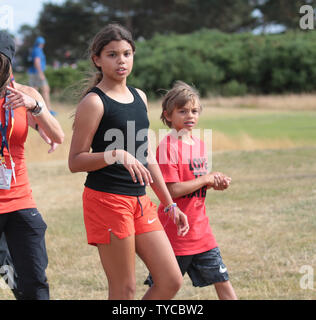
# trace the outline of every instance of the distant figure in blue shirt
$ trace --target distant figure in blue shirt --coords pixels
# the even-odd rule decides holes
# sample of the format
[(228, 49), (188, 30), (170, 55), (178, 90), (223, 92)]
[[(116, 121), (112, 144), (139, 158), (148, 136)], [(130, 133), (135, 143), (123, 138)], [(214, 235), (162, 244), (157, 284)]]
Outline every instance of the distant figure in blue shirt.
[(43, 50), (45, 43), (45, 39), (40, 36), (36, 38), (32, 51), (31, 56), (33, 65), (28, 69), (29, 79), (29, 85), (37, 90), (40, 90), (45, 101), (46, 105), (50, 111), (53, 116), (57, 113), (51, 110), (50, 95), (50, 88), (47, 80), (45, 76), (44, 72), (46, 68), (46, 57)]

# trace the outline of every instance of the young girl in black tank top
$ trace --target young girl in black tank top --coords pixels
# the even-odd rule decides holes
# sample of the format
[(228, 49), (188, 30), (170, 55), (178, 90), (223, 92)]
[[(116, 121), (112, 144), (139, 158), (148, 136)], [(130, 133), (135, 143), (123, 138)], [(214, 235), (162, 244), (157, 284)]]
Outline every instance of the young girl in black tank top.
[(165, 205), (166, 213), (174, 220), (179, 236), (185, 236), (189, 228), (186, 215), (178, 209), (173, 202), (162, 176), (158, 165), (151, 151), (148, 133), (149, 122), (147, 115), (146, 95), (140, 90), (127, 86), (126, 79), (132, 70), (135, 47), (130, 32), (118, 24), (105, 26), (95, 37), (90, 48), (90, 56), (98, 72), (91, 87), (86, 90), (76, 112), (72, 139), (69, 156), (69, 167), (72, 172), (88, 172), (83, 195), (84, 220), (89, 244), (97, 246), (102, 264), (108, 280), (109, 291), (108, 295), (109, 299), (134, 299), (136, 287), (135, 270), (135, 254), (137, 253), (147, 266), (156, 284), (146, 292), (143, 299), (172, 299), (182, 284), (182, 276), (170, 244), (157, 215), (156, 207), (146, 195), (145, 187), (150, 185), (161, 202)]

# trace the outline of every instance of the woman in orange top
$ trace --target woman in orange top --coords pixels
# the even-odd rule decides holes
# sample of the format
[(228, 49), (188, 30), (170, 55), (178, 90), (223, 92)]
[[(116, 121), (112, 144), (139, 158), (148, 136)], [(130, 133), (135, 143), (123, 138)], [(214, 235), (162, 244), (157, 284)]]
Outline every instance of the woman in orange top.
[(18, 275), (17, 282), (18, 299), (49, 299), (49, 290), (45, 272), (48, 262), (44, 238), (46, 225), (36, 207), (29, 183), (24, 153), (24, 144), (27, 137), (29, 124), (41, 130), (54, 150), (56, 144), (62, 143), (64, 135), (59, 123), (49, 112), (41, 95), (33, 88), (16, 83), (12, 78), (12, 69), (11, 62), (15, 52), (14, 40), (5, 32), (0, 32), (0, 135), (1, 139), (0, 154), (0, 235), (4, 232), (15, 269)]

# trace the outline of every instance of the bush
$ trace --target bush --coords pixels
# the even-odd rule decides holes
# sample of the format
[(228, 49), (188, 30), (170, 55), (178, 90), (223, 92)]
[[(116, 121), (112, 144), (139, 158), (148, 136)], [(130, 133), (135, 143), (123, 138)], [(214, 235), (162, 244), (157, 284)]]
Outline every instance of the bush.
[(223, 85), (221, 90), (220, 93), (224, 96), (241, 96), (245, 95), (248, 91), (247, 87), (245, 84), (239, 83), (235, 80), (231, 80), (231, 81)]
[(213, 30), (201, 30), (188, 35), (170, 35), (166, 36), (158, 35), (151, 39), (137, 44), (137, 54), (135, 58), (135, 66), (130, 82), (142, 88), (150, 95), (156, 96), (160, 88), (166, 89), (170, 88), (175, 80), (182, 80), (196, 86), (204, 96), (209, 92), (226, 95), (243, 95), (249, 93), (264, 93), (309, 92), (316, 91), (316, 34), (311, 32), (292, 32), (275, 35), (254, 35), (249, 33), (235, 34), (226, 34)]
[[(162, 94), (162, 89), (168, 90), (176, 80), (181, 80), (196, 86), (202, 96), (212, 93), (227, 95), (243, 95), (247, 93), (274, 93), (297, 92), (311, 92), (315, 90), (316, 86), (316, 34), (312, 32), (304, 32), (288, 33), (277, 35), (254, 35), (249, 33), (235, 34), (226, 34), (213, 30), (204, 29), (188, 35), (155, 35), (152, 39), (138, 42), (133, 71), (129, 78), (128, 83), (145, 91), (149, 97), (156, 97)], [(76, 69), (69, 67), (57, 69), (48, 68), (46, 74), (53, 93), (58, 93), (65, 99), (74, 98), (74, 93), (81, 90), (84, 80), (91, 69), (90, 62), (86, 61), (79, 61)]]
[(27, 73), (22, 73), (14, 72), (14, 75), (15, 81), (19, 83), (24, 85), (28, 85), (29, 83), (28, 77)]
[(90, 69), (90, 63), (87, 61), (79, 61), (75, 67), (67, 66), (56, 69), (49, 67), (46, 69), (45, 74), (51, 89), (52, 94), (57, 100), (71, 102), (77, 102), (84, 86), (85, 80), (88, 76), (88, 73)]

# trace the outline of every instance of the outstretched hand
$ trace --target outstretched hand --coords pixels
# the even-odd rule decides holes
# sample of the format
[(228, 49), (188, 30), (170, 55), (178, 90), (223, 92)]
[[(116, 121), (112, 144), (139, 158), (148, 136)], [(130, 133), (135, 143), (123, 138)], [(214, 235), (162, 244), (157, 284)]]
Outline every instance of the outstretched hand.
[(7, 101), (4, 105), (4, 108), (10, 108), (15, 109), (21, 107), (25, 107), (28, 109), (33, 109), (36, 105), (36, 100), (30, 96), (15, 88), (7, 86), (6, 90), (7, 89), (10, 93), (7, 97)]
[(118, 150), (117, 153), (117, 161), (124, 165), (124, 166), (129, 172), (135, 184), (138, 180), (141, 185), (145, 185), (149, 186), (153, 181), (153, 180), (149, 171), (144, 165), (129, 153), (123, 150)]
[(129, 172), (135, 184), (138, 181), (141, 185), (145, 185), (149, 186), (153, 181), (152, 177), (149, 170), (139, 161), (127, 151), (119, 149), (121, 150), (115, 150), (109, 153), (105, 151), (104, 156), (105, 162), (108, 164), (112, 164), (116, 161), (124, 166)]

